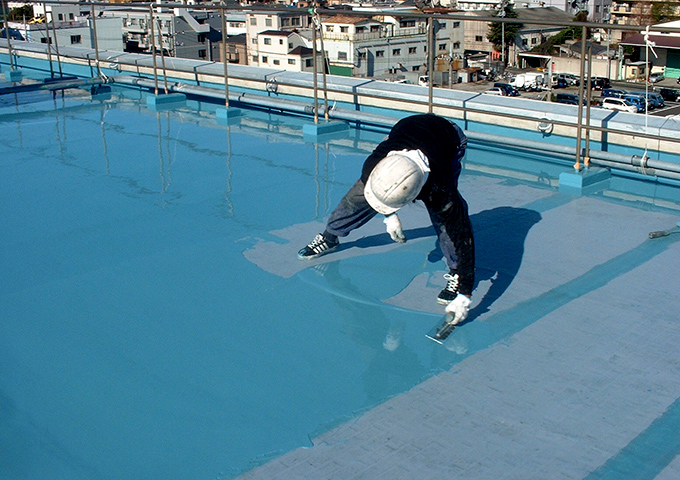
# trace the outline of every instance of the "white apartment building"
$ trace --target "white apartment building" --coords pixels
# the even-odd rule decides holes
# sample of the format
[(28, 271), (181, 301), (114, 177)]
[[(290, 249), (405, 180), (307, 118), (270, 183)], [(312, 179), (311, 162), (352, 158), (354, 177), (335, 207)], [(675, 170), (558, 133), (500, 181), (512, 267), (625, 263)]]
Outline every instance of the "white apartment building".
[[(262, 12), (254, 11), (250, 11), (246, 13), (246, 46), (248, 53), (248, 64), (259, 66), (261, 63), (263, 53), (267, 58), (267, 66), (270, 66), (269, 61), (274, 59), (270, 46), (266, 44), (257, 37), (263, 32), (275, 32), (280, 31), (291, 32), (294, 30), (301, 32), (308, 30), (311, 23), (311, 16), (306, 12), (293, 11), (291, 12), (274, 12), (268, 11)], [(287, 60), (283, 62), (278, 57), (280, 65), (277, 67), (285, 67), (289, 65)], [(297, 63), (290, 66), (290, 70), (298, 70), (301, 66)], [(304, 56), (304, 52), (300, 52), (297, 56)], [(273, 41), (273, 35), (269, 34), (269, 38)], [(260, 47), (264, 47), (264, 52), (260, 51)], [(287, 48), (288, 41), (283, 44)]]
[[(328, 57), (331, 73), (348, 76), (363, 77), (385, 77), (399, 75), (407, 77), (427, 73), (427, 25), (425, 20), (391, 15), (377, 15), (369, 19), (345, 15), (338, 15), (322, 19), (324, 48)], [(463, 31), (461, 22), (439, 21), (434, 44), (434, 55), (438, 57), (455, 58), (462, 58), (463, 50)]]
[(258, 45), (258, 55), (252, 57), (251, 65), (263, 67), (277, 68), (294, 71), (313, 71), (313, 49), (309, 47), (306, 39), (298, 33), (290, 31), (268, 30), (259, 33), (257, 37)]

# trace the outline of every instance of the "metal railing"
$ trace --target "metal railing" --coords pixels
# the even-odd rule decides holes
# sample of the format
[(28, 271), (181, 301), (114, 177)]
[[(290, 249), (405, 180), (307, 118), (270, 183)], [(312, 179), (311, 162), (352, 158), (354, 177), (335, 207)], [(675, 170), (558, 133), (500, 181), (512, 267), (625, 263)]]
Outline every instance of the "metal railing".
[[(285, 12), (296, 11), (314, 16), (313, 29), (314, 64), (313, 77), (314, 120), (318, 123), (320, 110), (324, 113), (325, 120), (329, 120), (328, 95), (343, 93), (333, 84), (328, 84), (326, 77), (328, 64), (322, 39), (331, 37), (320, 35), (323, 15), (333, 16), (338, 12), (334, 10), (314, 9), (311, 13), (306, 10), (286, 7)], [(509, 24), (516, 23), (531, 24), (531, 21), (492, 16), (484, 17), (473, 17), (463, 14), (453, 13), (449, 14), (399, 11), (387, 13), (402, 18), (412, 18), (427, 22), (427, 56), (424, 60), (430, 73), (434, 71), (435, 47), (435, 22), (460, 21)], [(589, 68), (592, 63), (588, 61), (590, 52), (586, 40), (590, 29), (620, 30), (627, 32), (649, 33), (649, 26), (615, 25), (585, 22), (572, 22), (568, 26), (581, 30), (579, 97), (589, 96), (591, 91), (589, 83), (591, 75)], [(590, 101), (585, 106), (581, 103), (578, 107), (576, 129), (575, 168), (579, 169), (582, 161), (588, 166), (591, 135), (592, 131), (608, 134), (631, 135), (628, 130), (592, 125), (590, 121)], [(154, 93), (159, 91), (159, 75), (163, 78), (165, 93), (170, 90), (168, 82), (169, 75), (166, 66), (164, 49), (160, 48), (161, 66), (157, 64), (156, 30), (155, 9), (187, 8), (184, 3), (134, 3), (127, 6), (137, 8), (148, 8), (152, 42)], [(115, 5), (103, 2), (47, 1), (39, 2), (48, 5), (89, 5), (93, 34), (94, 58), (97, 76), (102, 76), (100, 51), (98, 45), (96, 8), (111, 7)], [(226, 31), (225, 25), (226, 13), (235, 11), (280, 12), (285, 10), (279, 7), (233, 7), (222, 4), (192, 5), (194, 10), (216, 10), (222, 14), (222, 30)], [(433, 82), (429, 81), (427, 101), (414, 98), (410, 100), (413, 104), (425, 105), (428, 111), (432, 112), (444, 106), (439, 97), (435, 95)], [(680, 138), (673, 138), (646, 131), (634, 133), (638, 137), (659, 141), (680, 143)], [(229, 106), (229, 78), (228, 62), (224, 62), (223, 78), (225, 105)], [(511, 119), (534, 120), (520, 111), (511, 113), (495, 111), (492, 115)], [(63, 58), (57, 45), (48, 40), (47, 53), (51, 71), (53, 48), (59, 62)], [(461, 110), (464, 114), (489, 112), (464, 104), (458, 108), (447, 104), (445, 108)], [(319, 72), (323, 77), (322, 93), (323, 97), (323, 107), (318, 106)], [(16, 65), (11, 39), (7, 38), (11, 69)], [(343, 15), (364, 17), (377, 15), (375, 13), (343, 11)], [(546, 20), (540, 20), (541, 25), (561, 27), (565, 23)], [(366, 93), (361, 95), (378, 99), (391, 97), (387, 95)], [(680, 28), (654, 28), (658, 30), (671, 33), (680, 33)], [(552, 124), (570, 126), (569, 121), (549, 120)], [(223, 35), (222, 43), (224, 52), (228, 51), (226, 40)], [(269, 80), (262, 90), (269, 91)], [(116, 8), (126, 7), (125, 4), (115, 4)], [(278, 82), (278, 87), (284, 87), (284, 83)]]

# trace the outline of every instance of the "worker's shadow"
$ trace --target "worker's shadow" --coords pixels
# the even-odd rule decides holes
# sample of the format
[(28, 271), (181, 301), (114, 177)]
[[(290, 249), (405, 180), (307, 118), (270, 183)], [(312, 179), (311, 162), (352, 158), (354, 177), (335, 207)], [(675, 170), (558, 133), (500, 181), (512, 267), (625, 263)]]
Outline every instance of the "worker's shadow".
[(465, 323), (472, 321), (477, 317), (489, 311), (490, 306), (507, 290), (517, 274), (523, 260), (525, 240), (531, 228), (541, 220), (541, 215), (537, 211), (523, 208), (505, 207), (499, 207), (470, 216), (474, 228), (476, 264), (475, 273), (475, 290), (480, 282), (488, 280), (492, 283), (481, 300), (470, 312)]
[[(475, 290), (481, 281), (489, 280), (491, 284), (481, 300), (471, 311), (465, 323), (469, 322), (488, 311), (490, 307), (508, 288), (517, 274), (523, 259), (525, 241), (530, 229), (542, 219), (540, 213), (534, 210), (504, 206), (471, 215), (475, 242)], [(435, 240), (435, 248), (427, 255), (430, 262), (434, 263), (442, 261), (442, 255), (433, 226), (427, 226), (404, 231), (408, 239), (431, 237)], [(388, 234), (384, 233), (366, 237), (341, 245), (340, 249), (353, 248), (368, 248), (393, 243)]]

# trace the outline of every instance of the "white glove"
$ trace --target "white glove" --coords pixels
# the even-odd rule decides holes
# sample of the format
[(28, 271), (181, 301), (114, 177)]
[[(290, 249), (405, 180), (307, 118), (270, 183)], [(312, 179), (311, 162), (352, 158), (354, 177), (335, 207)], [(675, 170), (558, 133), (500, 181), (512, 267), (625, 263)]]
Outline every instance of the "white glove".
[(395, 242), (402, 243), (406, 243), (406, 238), (404, 234), (400, 220), (396, 213), (394, 213), (385, 217), (384, 222), (386, 226), (386, 231)]
[(467, 318), (471, 302), (470, 298), (462, 294), (458, 294), (453, 301), (448, 304), (445, 310), (446, 314), (450, 314), (454, 317), (451, 322), (454, 326), (455, 325), (463, 321)]

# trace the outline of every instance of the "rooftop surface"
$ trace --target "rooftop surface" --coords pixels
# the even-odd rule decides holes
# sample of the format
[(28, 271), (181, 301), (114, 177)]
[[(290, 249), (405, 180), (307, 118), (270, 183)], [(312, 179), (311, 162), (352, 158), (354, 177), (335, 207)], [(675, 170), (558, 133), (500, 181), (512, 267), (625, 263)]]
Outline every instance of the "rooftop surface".
[[(352, 129), (348, 137), (325, 143), (306, 143), (301, 132), (306, 119), (249, 111), (230, 126), (218, 125), (207, 103), (160, 113), (147, 108), (137, 92), (115, 92), (110, 99), (30, 93), (21, 105), (0, 104), (0, 166), (5, 180), (0, 195), (1, 252), (0, 321), (0, 478), (327, 479), (676, 479), (680, 477), (680, 328), (677, 272), (680, 265), (680, 189), (663, 183), (613, 176), (608, 187), (586, 194), (560, 189), (557, 177), (571, 167), (539, 162), (540, 157), (471, 144), (459, 188), (469, 204), (475, 233), (477, 281), (470, 318), (441, 345), (425, 337), (442, 320), (443, 308), (435, 303), (445, 269), (423, 206), (414, 203), (401, 211), (408, 243), (393, 244), (378, 218), (350, 235), (336, 252), (311, 262), (298, 261), (295, 253), (323, 228), (326, 216), (357, 177), (362, 160), (385, 133)], [(650, 239), (650, 231), (670, 230), (668, 235)], [(527, 156), (533, 169), (515, 168)]]
[[(477, 266), (478, 281), (470, 321), (455, 330), (442, 347), (458, 355), (451, 368), (312, 440), (313, 447), (296, 449), (243, 475), (242, 479), (362, 479), (366, 478), (490, 479), (674, 479), (680, 477), (680, 373), (677, 271), (680, 266), (680, 234), (650, 240), (648, 232), (676, 227), (679, 215), (652, 211), (634, 203), (612, 201), (604, 196), (576, 196), (519, 184), (509, 179), (465, 176), (461, 188), (471, 207), (478, 251)], [(416, 273), (410, 285), (387, 302), (435, 312), (433, 299), (439, 286), (425, 275)], [(363, 232), (349, 241), (349, 247), (322, 260), (338, 262), (341, 271), (346, 257), (374, 253), (360, 245), (380, 231), (378, 225), (373, 232)], [(304, 240), (299, 228), (281, 234), (290, 244), (280, 246), (282, 264)], [(416, 238), (425, 225), (422, 211), (408, 221)], [(381, 273), (367, 273), (373, 282), (380, 282)], [(322, 226), (308, 227), (307, 237)]]

